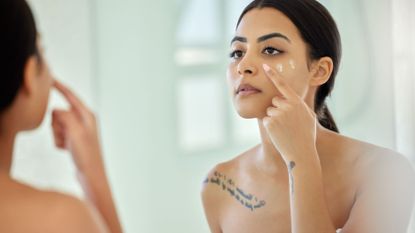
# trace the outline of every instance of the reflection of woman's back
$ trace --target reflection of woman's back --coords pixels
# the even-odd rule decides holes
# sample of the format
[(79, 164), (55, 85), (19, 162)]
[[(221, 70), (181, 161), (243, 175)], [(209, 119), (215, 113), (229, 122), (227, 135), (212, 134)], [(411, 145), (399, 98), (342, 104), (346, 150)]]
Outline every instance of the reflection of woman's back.
[(262, 143), (230, 161), (217, 165), (209, 174), (203, 187), (202, 194), (206, 215), (212, 232), (239, 233), (335, 232), (339, 228), (343, 228), (342, 233), (354, 232), (406, 232), (414, 195), (414, 173), (408, 161), (395, 152), (339, 135), (334, 122), (325, 104), (325, 100), (332, 90), (341, 55), (340, 38), (337, 28), (329, 13), (316, 0), (258, 0), (250, 4), (242, 14), (232, 43), (231, 61), (228, 71), (228, 79), (235, 107), (241, 117), (258, 119)]
[[(122, 232), (105, 174), (98, 138), (95, 119), (93, 115), (73, 93), (63, 85), (52, 79), (38, 43), (38, 36), (34, 20), (29, 7), (24, 0), (1, 0), (0, 5), (0, 52), (0, 190), (0, 232), (17, 233), (23, 232), (27, 233), (34, 232), (61, 232), (93, 233), (104, 232)], [(87, 196), (91, 205), (72, 197), (55, 192), (41, 191), (15, 181), (10, 175), (15, 137), (20, 132), (37, 128), (43, 120), (48, 102), (49, 92), (52, 85), (63, 94), (71, 106), (70, 110), (55, 110), (53, 114), (53, 125), (55, 141), (57, 147), (70, 150), (84, 188), (88, 190)]]

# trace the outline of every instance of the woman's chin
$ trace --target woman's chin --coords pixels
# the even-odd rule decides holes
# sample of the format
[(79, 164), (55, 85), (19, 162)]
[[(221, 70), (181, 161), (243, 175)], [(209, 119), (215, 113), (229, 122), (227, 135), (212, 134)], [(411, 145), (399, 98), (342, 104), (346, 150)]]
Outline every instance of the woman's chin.
[(258, 95), (253, 95), (255, 96), (244, 97), (246, 98), (238, 97), (234, 98), (233, 103), (235, 108), (237, 112), (242, 118), (247, 119), (262, 119), (266, 116), (266, 112), (267, 108), (271, 105), (272, 98), (270, 98), (266, 96)]
[(236, 109), (239, 116), (245, 119), (261, 119), (265, 117), (266, 116), (265, 111), (261, 111), (257, 109), (238, 109), (238, 108)]

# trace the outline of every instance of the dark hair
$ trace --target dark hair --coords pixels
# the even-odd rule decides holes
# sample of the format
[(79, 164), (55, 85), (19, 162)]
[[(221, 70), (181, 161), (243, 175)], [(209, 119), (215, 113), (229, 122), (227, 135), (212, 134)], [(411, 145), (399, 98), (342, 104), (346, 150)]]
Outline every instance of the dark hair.
[(10, 106), (15, 98), (18, 91), (22, 84), (24, 68), (28, 59), (35, 54), (39, 57), (36, 43), (37, 31), (34, 18), (28, 4), (25, 0), (0, 0), (0, 29), (1, 33), (0, 40), (0, 113)]
[(255, 0), (246, 7), (242, 13), (238, 21), (238, 27), (245, 14), (253, 9), (259, 9), (268, 7), (273, 8), (281, 12), (289, 18), (297, 28), (308, 47), (309, 59), (316, 60), (326, 56), (331, 58), (333, 62), (333, 71), (328, 81), (318, 88), (315, 98), (315, 111), (318, 117), (320, 124), (331, 131), (339, 132), (338, 128), (325, 102), (326, 98), (330, 95), (335, 83), (335, 78), (340, 64), (341, 56), (341, 38), (336, 24), (333, 18), (325, 7), (315, 0)]

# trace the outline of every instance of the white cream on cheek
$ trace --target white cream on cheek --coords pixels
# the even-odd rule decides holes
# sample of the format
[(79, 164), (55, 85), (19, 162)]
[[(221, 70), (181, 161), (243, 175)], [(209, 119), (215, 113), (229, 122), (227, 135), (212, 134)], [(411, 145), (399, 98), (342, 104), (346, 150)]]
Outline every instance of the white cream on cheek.
[(291, 69), (295, 70), (296, 68), (294, 60), (290, 59), (289, 62), (289, 66), (290, 64)]
[[(287, 64), (285, 67), (283, 63), (278, 63), (276, 66), (276, 70), (281, 74), (285, 73), (286, 69), (284, 68), (287, 67)], [(288, 63), (288, 66), (292, 71), (296, 69), (296, 65), (294, 61), (295, 60), (290, 59)]]
[(279, 63), (278, 63), (276, 67), (276, 69), (279, 73), (283, 73), (284, 69), (284, 68), (283, 64)]

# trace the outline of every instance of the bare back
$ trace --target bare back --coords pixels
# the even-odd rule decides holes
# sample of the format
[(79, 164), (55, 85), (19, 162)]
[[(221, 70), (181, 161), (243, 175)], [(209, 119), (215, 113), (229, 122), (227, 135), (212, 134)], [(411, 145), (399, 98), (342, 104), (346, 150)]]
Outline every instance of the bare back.
[(0, 178), (0, 209), (0, 232), (17, 233), (47, 233), (58, 232), (62, 233), (71, 232), (92, 232), (90, 233), (106, 232), (98, 228), (98, 224), (94, 224), (94, 215), (86, 205), (81, 201), (75, 198), (62, 194), (54, 192), (49, 192), (37, 190), (26, 185), (17, 182), (11, 179), (7, 176), (2, 175)]

